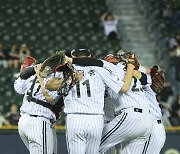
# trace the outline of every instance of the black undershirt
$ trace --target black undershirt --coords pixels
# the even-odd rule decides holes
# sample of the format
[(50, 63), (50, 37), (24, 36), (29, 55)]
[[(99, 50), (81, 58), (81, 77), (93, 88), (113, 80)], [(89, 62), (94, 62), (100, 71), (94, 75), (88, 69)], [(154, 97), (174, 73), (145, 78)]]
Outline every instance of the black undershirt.
[[(103, 67), (103, 62), (100, 60), (98, 60), (94, 58), (88, 58), (90, 57), (84, 58), (85, 57), (81, 58), (73, 58), (73, 62), (71, 63), (76, 64), (82, 66), (96, 66)], [(142, 75), (140, 79), (139, 79), (142, 85), (146, 85), (147, 83), (147, 78), (146, 74), (145, 74), (141, 72)]]
[(35, 74), (35, 72), (34, 67), (29, 67), (27, 68), (20, 73), (20, 78), (25, 80), (29, 78), (31, 76)]
[(141, 72), (141, 76), (142, 75), (140, 79), (138, 80), (140, 81), (142, 85), (146, 85), (147, 83), (147, 75)]
[(82, 66), (96, 66), (103, 67), (103, 62), (100, 60), (98, 60), (94, 58), (88, 58), (90, 57), (86, 58), (73, 58), (73, 62), (71, 63), (76, 64)]

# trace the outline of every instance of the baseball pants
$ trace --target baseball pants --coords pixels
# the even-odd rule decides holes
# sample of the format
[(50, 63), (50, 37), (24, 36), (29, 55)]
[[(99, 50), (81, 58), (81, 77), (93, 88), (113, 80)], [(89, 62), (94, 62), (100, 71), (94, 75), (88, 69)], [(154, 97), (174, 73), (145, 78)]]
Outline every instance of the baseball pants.
[[(106, 151), (104, 154), (115, 154), (115, 146), (112, 147)], [(104, 127), (105, 127), (105, 125), (107, 125), (110, 121), (104, 121)], [(106, 116), (106, 115), (104, 115), (105, 118), (104, 119), (110, 119), (109, 117)], [(107, 117), (107, 118), (106, 117)], [(112, 118), (111, 118), (112, 119)]]
[(77, 114), (67, 114), (66, 121), (66, 138), (68, 153), (71, 154), (98, 154), (99, 148), (100, 143), (102, 134), (103, 126), (103, 115), (95, 115)]
[(143, 152), (142, 154), (159, 154), (161, 150), (164, 145), (166, 137), (165, 129), (161, 121), (162, 120), (154, 120), (153, 123), (153, 127), (150, 135), (148, 139), (148, 141), (146, 141)]
[(148, 111), (142, 111), (142, 113), (138, 112), (134, 112), (134, 108), (128, 108), (130, 109), (125, 109), (109, 123), (104, 127), (99, 151), (101, 154), (117, 144), (122, 143), (122, 153), (125, 154), (142, 154), (145, 143), (147, 140), (150, 134), (152, 125), (152, 120), (151, 116)]
[(30, 153), (31, 154), (53, 154), (53, 152), (57, 152), (57, 149), (54, 148), (58, 146), (54, 143), (56, 140), (56, 135), (53, 128), (52, 127), (52, 123), (51, 125), (50, 120), (43, 117), (36, 117), (25, 114), (22, 114), (20, 118), (18, 124), (18, 128), (19, 134), (22, 140), (28, 149)]

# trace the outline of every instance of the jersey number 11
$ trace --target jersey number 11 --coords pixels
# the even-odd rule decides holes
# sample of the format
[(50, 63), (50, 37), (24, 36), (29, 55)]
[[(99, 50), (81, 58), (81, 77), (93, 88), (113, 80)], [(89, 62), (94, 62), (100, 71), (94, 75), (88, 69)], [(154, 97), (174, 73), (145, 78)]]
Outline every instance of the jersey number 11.
[[(86, 86), (87, 94), (88, 97), (91, 97), (91, 94), (89, 81), (88, 79), (83, 82), (82, 83), (83, 86)], [(77, 95), (78, 98), (82, 97), (81, 96), (80, 89), (80, 85), (79, 81), (76, 85)]]

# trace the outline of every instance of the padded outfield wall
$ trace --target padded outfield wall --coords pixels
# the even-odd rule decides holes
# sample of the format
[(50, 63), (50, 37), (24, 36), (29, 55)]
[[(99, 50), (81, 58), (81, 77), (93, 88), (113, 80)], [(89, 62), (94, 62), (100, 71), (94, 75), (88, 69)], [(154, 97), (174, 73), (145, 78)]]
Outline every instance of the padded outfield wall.
[[(25, 146), (22, 142), (20, 138), (16, 129), (12, 130), (0, 130), (0, 154), (29, 154)], [(165, 145), (163, 149), (162, 150), (161, 154), (180, 154), (180, 132), (178, 131), (168, 131), (167, 133), (167, 137)], [(62, 131), (57, 130), (58, 144), (58, 154), (67, 154), (66, 141), (65, 132), (61, 130)], [(116, 154), (121, 154), (120, 151), (120, 145), (117, 145), (116, 148)]]

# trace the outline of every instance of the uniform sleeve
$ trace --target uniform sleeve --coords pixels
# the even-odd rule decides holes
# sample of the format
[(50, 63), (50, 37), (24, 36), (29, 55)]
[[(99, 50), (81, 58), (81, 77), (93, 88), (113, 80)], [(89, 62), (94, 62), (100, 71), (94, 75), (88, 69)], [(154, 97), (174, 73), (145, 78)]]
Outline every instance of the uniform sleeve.
[(105, 68), (97, 68), (99, 67), (95, 68), (96, 72), (102, 77), (102, 79), (106, 85), (107, 86), (111, 89), (116, 93), (119, 93), (120, 90), (124, 84), (125, 83), (121, 80), (120, 80), (118, 76), (115, 76), (114, 73), (113, 75), (111, 71)]
[(146, 74), (147, 76), (147, 84), (151, 85), (152, 84), (152, 80), (150, 74)]
[(140, 71), (144, 73), (146, 73), (146, 71), (145, 67), (141, 66), (139, 67), (139, 71)]
[(26, 80), (24, 80), (19, 77), (19, 78), (15, 80), (14, 84), (14, 88), (17, 93), (22, 95), (26, 93), (25, 92), (27, 88), (26, 84)]

